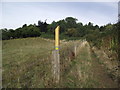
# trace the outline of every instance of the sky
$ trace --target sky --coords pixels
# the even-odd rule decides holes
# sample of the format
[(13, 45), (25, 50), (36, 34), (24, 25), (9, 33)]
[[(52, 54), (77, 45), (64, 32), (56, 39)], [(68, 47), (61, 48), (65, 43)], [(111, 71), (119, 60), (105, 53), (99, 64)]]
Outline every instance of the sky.
[(2, 15), (0, 15), (2, 18), (2, 25), (0, 25), (0, 28), (15, 29), (21, 27), (25, 24), (29, 25), (30, 24), (37, 24), (38, 20), (40, 20), (44, 22), (47, 18), (47, 21), (46, 22), (50, 24), (52, 21), (56, 21), (64, 19), (67, 17), (73, 17), (78, 19), (77, 23), (78, 22), (82, 22), (83, 24), (87, 24), (88, 22), (92, 22), (95, 26), (96, 24), (100, 26), (105, 25), (109, 23), (116, 23), (118, 19), (118, 3), (116, 2), (2, 2), (1, 4), (0, 2), (1, 11)]

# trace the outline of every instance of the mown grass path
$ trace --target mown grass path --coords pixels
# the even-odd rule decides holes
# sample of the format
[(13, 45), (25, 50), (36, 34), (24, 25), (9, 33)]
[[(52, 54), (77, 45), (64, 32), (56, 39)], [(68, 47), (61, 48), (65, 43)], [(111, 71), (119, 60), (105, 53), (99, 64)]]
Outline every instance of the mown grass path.
[(91, 50), (91, 48), (88, 42), (87, 41), (83, 41), (85, 42), (80, 43), (78, 50), (79, 50), (78, 54), (76, 58), (70, 61), (72, 62), (66, 64), (68, 65), (67, 67), (63, 73), (61, 82), (61, 87), (74, 88), (116, 88), (118, 87), (118, 83), (112, 80), (112, 78), (108, 75), (107, 71), (104, 66), (103, 64), (99, 63), (99, 61)]
[[(86, 51), (86, 55), (87, 55), (85, 58), (90, 60), (90, 62), (88, 61), (87, 63), (89, 64), (87, 65), (88, 67), (90, 63), (90, 67), (88, 68), (90, 68), (88, 72), (91, 72), (92, 76), (91, 77), (94, 82), (95, 82), (93, 86), (97, 88), (117, 88), (118, 87), (118, 83), (112, 80), (112, 78), (108, 75), (107, 70), (106, 70), (104, 65), (103, 64), (99, 62), (98, 57), (97, 59), (92, 51), (91, 53), (91, 48), (88, 42), (85, 43), (87, 44), (82, 47), (84, 48), (80, 48), (84, 50), (83, 51), (85, 50)], [(80, 59), (82, 57), (81, 55)], [(82, 51), (81, 53), (83, 53)]]

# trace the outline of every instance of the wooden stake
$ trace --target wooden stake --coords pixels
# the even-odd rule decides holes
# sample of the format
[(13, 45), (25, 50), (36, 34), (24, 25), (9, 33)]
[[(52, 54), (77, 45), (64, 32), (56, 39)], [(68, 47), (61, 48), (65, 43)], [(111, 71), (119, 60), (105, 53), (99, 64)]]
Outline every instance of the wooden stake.
[(55, 50), (53, 52), (53, 66), (52, 64), (53, 68), (53, 78), (56, 84), (58, 84), (60, 80), (60, 61), (59, 48), (59, 28), (61, 27), (57, 26), (57, 28), (55, 30)]

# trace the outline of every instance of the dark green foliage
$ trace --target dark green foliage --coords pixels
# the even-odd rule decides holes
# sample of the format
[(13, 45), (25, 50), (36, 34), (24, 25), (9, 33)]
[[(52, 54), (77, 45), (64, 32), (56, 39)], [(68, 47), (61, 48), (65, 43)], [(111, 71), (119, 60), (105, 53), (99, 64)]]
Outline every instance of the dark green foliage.
[(40, 33), (39, 28), (33, 25), (26, 26), (28, 25), (25, 24), (21, 27), (23, 28), (18, 28), (15, 30), (11, 29), (7, 30), (8, 29), (2, 29), (2, 40), (14, 39), (15, 38), (20, 38), (33, 37), (37, 37), (41, 35), (41, 31)]
[(117, 32), (118, 28), (117, 30), (117, 24), (108, 24), (103, 26), (102, 25), (99, 29), (98, 27), (92, 30), (88, 30), (86, 35), (85, 36), (87, 40), (88, 41), (93, 43), (93, 45), (98, 46), (96, 47), (101, 48), (103, 45), (103, 48), (106, 44), (108, 49), (109, 48), (111, 50), (112, 50), (116, 51), (118, 47), (118, 43), (117, 45), (118, 41), (118, 30)]
[(2, 33), (2, 40), (8, 40), (10, 38), (8, 34), (8, 30), (6, 29), (1, 29)]
[(77, 19), (72, 17), (69, 17), (65, 18), (65, 20), (66, 24), (67, 22), (66, 27), (69, 28), (76, 28), (77, 26), (76, 22), (77, 20)]
[(89, 23), (84, 25), (80, 22), (76, 23), (77, 19), (72, 17), (65, 17), (67, 18), (58, 21), (54, 21), (50, 24), (47, 24), (45, 19), (45, 22), (40, 21), (39, 19), (38, 24), (39, 25), (29, 25), (25, 24), (21, 27), (14, 30), (12, 29), (6, 30), (8, 29), (1, 29), (2, 33), (2, 40), (5, 40), (17, 38), (36, 37), (40, 36), (44, 38), (47, 38), (54, 39), (55, 28), (59, 25), (60, 27), (60, 39), (72, 40), (81, 39), (85, 39), (90, 42), (94, 45), (100, 48), (102, 46), (106, 43), (103, 43), (107, 41), (109, 49), (114, 50), (116, 51), (118, 47), (118, 28), (120, 27), (119, 23), (115, 24), (110, 24), (110, 23), (106, 25), (100, 27), (97, 25), (93, 25), (93, 23), (89, 22)]
[(53, 34), (54, 34), (54, 31), (58, 24), (54, 21), (52, 23), (47, 26), (48, 32), (48, 33)]
[(36, 27), (39, 27), (41, 33), (42, 32), (47, 32), (47, 28), (48, 24), (47, 24), (45, 20), (45, 22), (39, 21), (38, 22), (38, 26)]
[(66, 24), (67, 26), (67, 24), (64, 19), (59, 21), (58, 20), (57, 25), (60, 25), (60, 33), (66, 32), (67, 28)]
[(75, 29), (77, 28), (69, 28), (66, 33), (66, 35), (68, 35), (70, 37), (75, 37), (79, 36), (79, 34), (77, 30)]

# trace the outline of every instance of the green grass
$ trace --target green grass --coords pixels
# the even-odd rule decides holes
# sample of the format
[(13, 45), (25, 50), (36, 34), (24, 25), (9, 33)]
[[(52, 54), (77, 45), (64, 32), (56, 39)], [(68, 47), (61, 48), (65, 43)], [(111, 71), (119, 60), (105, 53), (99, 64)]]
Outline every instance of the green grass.
[[(62, 42), (61, 40), (60, 53), (60, 83), (56, 85), (53, 79), (52, 68), (52, 57), (51, 59), (52, 52), (54, 49), (54, 41), (37, 37), (38, 38), (28, 38), (20, 39), (4, 40), (2, 44), (2, 52), (3, 76), (3, 81), (2, 83), (4, 88), (8, 88), (6, 87), (13, 88), (58, 88), (56, 87), (65, 88), (90, 88), (99, 87), (101, 86), (97, 79), (96, 78), (98, 77), (93, 77), (92, 68), (94, 71), (94, 68), (92, 66), (93, 62), (93, 58), (97, 57), (93, 56), (92, 52), (91, 54), (89, 43), (86, 43), (88, 44), (82, 46), (82, 44), (83, 42), (79, 40), (70, 41), (66, 41)], [(75, 57), (71, 57), (71, 52), (74, 52), (74, 46), (77, 45), (77, 56)]]
[(50, 70), (50, 62), (49, 60), (50, 54), (54, 47), (53, 46), (53, 42), (51, 41), (47, 41), (43, 39), (39, 38), (27, 38), (25, 39), (18, 39), (8, 40), (4, 40), (2, 44), (3, 44), (2, 57), (3, 57), (2, 62), (3, 60), (3, 87), (45, 87), (45, 80), (42, 79), (46, 79), (46, 75), (49, 75)]
[[(65, 47), (62, 47), (61, 52), (61, 60), (62, 64), (61, 65), (62, 69), (61, 74), (61, 87), (74, 88), (93, 88), (98, 86), (99, 84), (99, 82), (95, 81), (94, 77), (92, 75), (91, 69), (92, 69), (91, 65), (92, 63), (92, 59), (90, 53), (90, 49), (89, 44), (86, 45), (82, 47), (78, 47), (80, 46), (82, 42), (81, 41), (77, 42), (79, 41), (74, 41), (74, 43), (72, 42), (66, 43), (68, 44), (63, 46)], [(76, 57), (70, 61), (69, 61), (67, 57), (69, 57), (69, 52), (74, 50), (74, 44), (79, 46), (76, 48), (80, 50), (79, 51), (77, 57)]]

